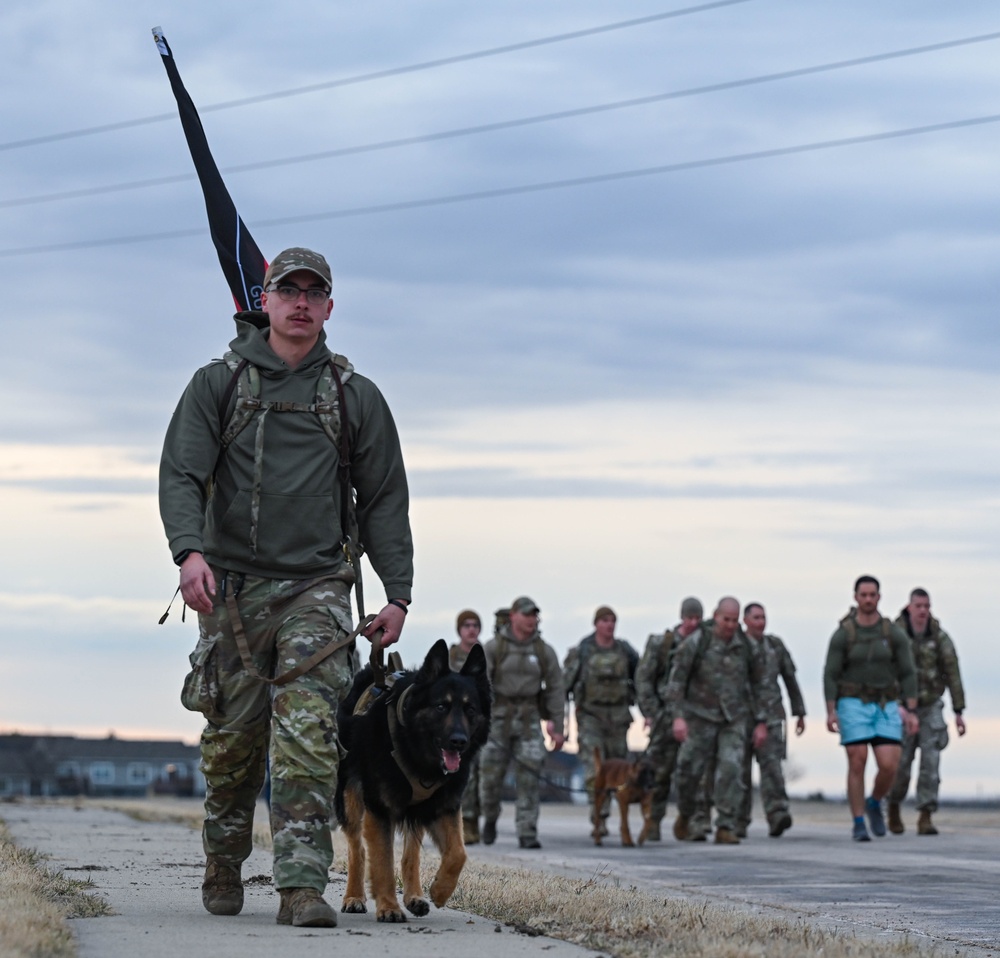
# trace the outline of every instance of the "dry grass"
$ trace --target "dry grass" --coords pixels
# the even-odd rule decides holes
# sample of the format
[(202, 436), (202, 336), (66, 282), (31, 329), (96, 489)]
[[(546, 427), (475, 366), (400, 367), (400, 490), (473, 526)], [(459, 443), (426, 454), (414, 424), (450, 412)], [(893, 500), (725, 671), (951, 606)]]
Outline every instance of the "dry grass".
[(75, 942), (66, 924), (66, 918), (93, 917), (110, 913), (107, 903), (92, 893), (90, 882), (66, 878), (44, 867), (38, 853), (20, 848), (14, 844), (5, 825), (0, 821), (0, 954), (7, 958), (69, 958), (76, 954)]
[[(908, 939), (872, 940), (818, 929), (805, 923), (758, 915), (742, 909), (670, 899), (627, 886), (601, 873), (582, 880), (479, 862), (469, 858), (450, 906), (512, 927), (521, 932), (565, 940), (617, 958), (936, 958), (943, 958), (946, 953), (917, 941)], [(202, 813), (200, 805), (167, 801), (102, 802), (143, 820), (176, 821), (200, 828)], [(346, 844), (341, 832), (334, 833), (335, 860), (333, 870), (346, 873)], [(426, 887), (437, 866), (438, 858), (425, 841), (423, 879)], [(255, 830), (255, 844), (270, 849), (272, 840), (263, 822)]]

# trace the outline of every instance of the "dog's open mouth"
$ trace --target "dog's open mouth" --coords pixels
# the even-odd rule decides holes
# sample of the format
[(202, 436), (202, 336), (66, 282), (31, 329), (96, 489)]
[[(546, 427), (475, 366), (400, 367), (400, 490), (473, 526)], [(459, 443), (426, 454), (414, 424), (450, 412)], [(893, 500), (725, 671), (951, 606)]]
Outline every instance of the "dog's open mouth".
[(442, 749), (441, 753), (442, 759), (442, 769), (447, 774), (453, 773), (459, 770), (461, 763), (461, 754), (457, 751)]

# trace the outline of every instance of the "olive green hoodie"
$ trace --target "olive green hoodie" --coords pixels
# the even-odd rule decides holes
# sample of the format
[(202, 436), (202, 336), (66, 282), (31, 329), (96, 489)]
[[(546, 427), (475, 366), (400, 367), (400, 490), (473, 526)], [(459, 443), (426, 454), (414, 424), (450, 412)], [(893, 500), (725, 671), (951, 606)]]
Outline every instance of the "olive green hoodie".
[[(232, 414), (235, 395), (224, 412), (221, 403), (233, 374), (224, 361), (217, 360), (198, 370), (181, 398), (168, 429), (160, 465), (160, 512), (173, 557), (187, 550), (201, 551), (210, 565), (267, 578), (307, 578), (334, 573), (343, 567), (339, 453), (315, 413), (269, 410), (260, 433), (264, 448), (255, 553), (250, 547), (251, 497), (259, 414), (236, 437), (220, 458), (220, 437)], [(410, 599), (412, 580), (412, 541), (408, 517), (408, 490), (398, 436), (386, 402), (373, 382), (354, 372), (344, 383), (350, 441), (352, 482), (356, 490), (359, 537), (390, 598)], [(314, 403), (324, 368), (331, 357), (323, 330), (311, 352), (292, 370), (267, 344), (268, 329), (237, 319), (238, 336), (229, 345), (239, 357), (248, 359), (260, 372), (260, 400)]]

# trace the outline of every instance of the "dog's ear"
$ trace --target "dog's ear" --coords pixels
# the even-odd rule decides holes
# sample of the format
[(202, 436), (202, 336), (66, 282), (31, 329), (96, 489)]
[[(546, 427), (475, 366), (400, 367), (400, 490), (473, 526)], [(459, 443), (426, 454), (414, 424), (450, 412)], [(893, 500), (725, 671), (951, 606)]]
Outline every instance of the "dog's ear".
[(481, 645), (477, 643), (470, 651), (460, 671), (460, 674), (475, 678), (486, 674), (487, 668), (485, 653)]
[(449, 651), (447, 644), (444, 639), (439, 639), (429, 650), (419, 671), (419, 675), (423, 681), (433, 681), (449, 673), (450, 669)]

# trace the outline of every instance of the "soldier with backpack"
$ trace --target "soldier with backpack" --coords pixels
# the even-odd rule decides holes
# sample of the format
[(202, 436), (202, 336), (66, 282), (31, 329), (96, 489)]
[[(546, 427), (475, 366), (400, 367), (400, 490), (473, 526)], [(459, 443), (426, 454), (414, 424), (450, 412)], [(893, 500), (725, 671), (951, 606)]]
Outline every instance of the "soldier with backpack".
[(786, 758), (785, 711), (778, 679), (783, 679), (789, 697), (791, 713), (797, 717), (796, 734), (801, 735), (805, 730), (805, 705), (796, 677), (796, 669), (789, 652), (779, 637), (765, 633), (767, 622), (765, 609), (760, 603), (752, 602), (745, 605), (743, 620), (750, 646), (760, 660), (764, 672), (763, 703), (768, 730), (767, 737), (760, 747), (754, 748), (748, 738), (747, 747), (744, 757), (743, 775), (745, 787), (743, 802), (737, 824), (737, 837), (745, 837), (751, 819), (752, 801), (751, 776), (753, 757), (757, 759), (760, 776), (760, 795), (771, 837), (778, 837), (792, 825), (781, 762)]
[(666, 691), (674, 650), (689, 636), (700, 631), (703, 615), (702, 603), (696, 598), (688, 597), (683, 600), (680, 610), (681, 622), (671, 630), (650, 635), (636, 670), (635, 683), (639, 707), (650, 733), (646, 754), (654, 769), (655, 784), (651, 818), (652, 826), (646, 838), (650, 841), (661, 841), (661, 823), (665, 814), (680, 743), (674, 738), (672, 726), (674, 715), (666, 702)]
[(540, 609), (528, 596), (519, 596), (511, 604), (494, 637), (484, 645), (488, 671), (494, 694), (490, 737), (480, 756), (480, 802), (484, 820), (481, 837), (484, 844), (491, 845), (496, 841), (503, 778), (511, 761), (515, 764), (516, 800), (515, 824), (520, 849), (539, 849), (538, 828), (540, 789), (539, 779), (545, 755), (545, 744), (540, 725), (543, 720), (556, 751), (564, 745), (564, 689), (562, 672), (556, 651), (542, 639), (538, 626)]
[(206, 790), (203, 842), (207, 857), (201, 900), (212, 915), (237, 915), (243, 906), (242, 863), (251, 852), (253, 815), (270, 747), (274, 883), (281, 896), (278, 924), (332, 927), (337, 917), (322, 897), (332, 859), (330, 824), (338, 767), (336, 708), (351, 686), (353, 641), (350, 593), (363, 544), (390, 600), (364, 631), (387, 645), (398, 640), (411, 595), (412, 555), (407, 485), (398, 438), (389, 409), (376, 386), (327, 348), (324, 326), (332, 310), (330, 266), (320, 254), (295, 247), (277, 254), (265, 275), (260, 312), (239, 313), (231, 353), (197, 371), (183, 395), (167, 430), (160, 467), (160, 511), (185, 603), (199, 614), (199, 636), (181, 702), (207, 719), (200, 743)]
[(734, 597), (720, 599), (712, 623), (703, 625), (700, 635), (688, 637), (675, 653), (667, 688), (666, 702), (674, 709), (673, 730), (675, 738), (681, 745), (677, 762), (678, 812), (673, 835), (682, 842), (690, 837), (690, 824), (697, 807), (698, 790), (707, 768), (714, 762), (713, 794), (716, 810), (715, 844), (732, 845), (741, 842), (735, 833), (744, 790), (742, 771), (747, 734), (751, 735), (754, 746), (759, 747), (767, 736), (766, 714), (763, 708), (763, 671), (739, 626), (740, 604)]
[(917, 676), (918, 692), (917, 713), (919, 733), (904, 735), (900, 765), (888, 799), (889, 831), (901, 835), (905, 830), (900, 813), (900, 805), (909, 789), (912, 764), (918, 747), (920, 756), (916, 795), (916, 806), (919, 812), (917, 834), (934, 835), (938, 833), (930, 817), (938, 808), (940, 754), (949, 742), (947, 722), (944, 716), (943, 692), (948, 688), (957, 730), (960, 737), (967, 733), (964, 717), (965, 697), (957, 656), (953, 641), (931, 614), (930, 596), (922, 587), (911, 591), (909, 603), (901, 612), (895, 623), (905, 630), (910, 639)]
[[(879, 612), (880, 584), (874, 576), (862, 575), (855, 581), (854, 592), (856, 606), (842, 620), (830, 640), (824, 670), (824, 690), (827, 708), (827, 727), (830, 732), (839, 732), (848, 760), (847, 794), (853, 820), (852, 839), (861, 842), (871, 841), (865, 822), (866, 815), (873, 834), (880, 838), (887, 833), (881, 804), (893, 784), (899, 764), (903, 731), (913, 735), (917, 730), (917, 681), (909, 640), (905, 633)], [(877, 771), (870, 796), (865, 800), (865, 770), (869, 745), (874, 753)]]
[(596, 822), (595, 813), (599, 814), (602, 834), (607, 834), (605, 822), (610, 810), (610, 795), (604, 794), (600, 809), (596, 809), (593, 788), (596, 775), (594, 749), (599, 748), (602, 758), (628, 758), (627, 732), (632, 720), (630, 707), (636, 700), (634, 680), (639, 655), (626, 640), (615, 637), (616, 614), (609, 606), (602, 606), (595, 611), (594, 631), (569, 651), (562, 668), (567, 699), (574, 702), (577, 726), (578, 753), (585, 770), (585, 785), (589, 796), (591, 821)]

